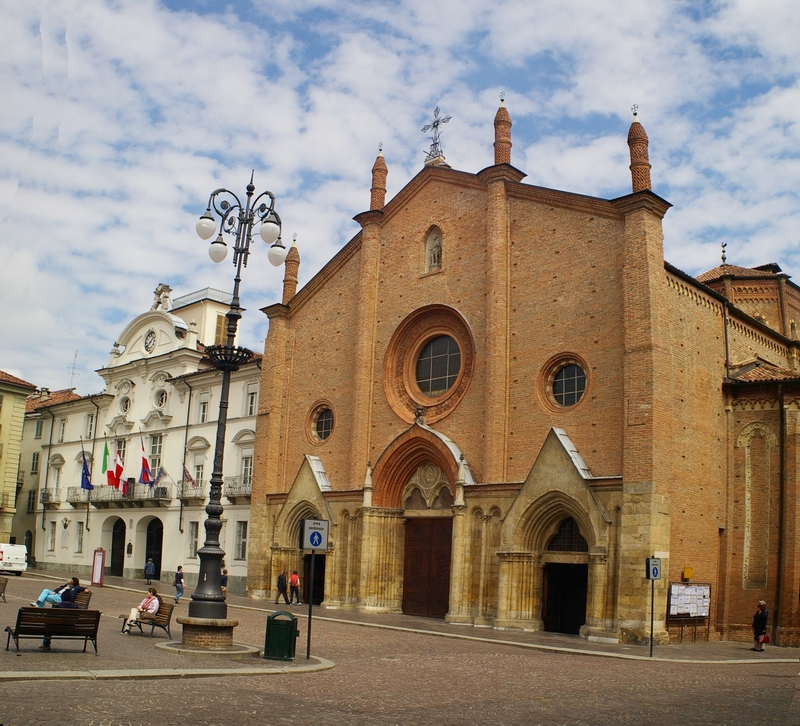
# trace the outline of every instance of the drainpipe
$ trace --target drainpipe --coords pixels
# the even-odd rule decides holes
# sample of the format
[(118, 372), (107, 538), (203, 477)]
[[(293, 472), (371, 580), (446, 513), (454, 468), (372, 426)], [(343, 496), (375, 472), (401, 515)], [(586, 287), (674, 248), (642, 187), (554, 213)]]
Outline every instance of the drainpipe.
[[(47, 463), (45, 473), (44, 490), (48, 489), (51, 453), (54, 424), (54, 413), (48, 409), (47, 412), (51, 417), (51, 426), (49, 435), (48, 448)], [(44, 503), (42, 501), (42, 518), (41, 527), (42, 531), (45, 531), (45, 513), (46, 511)]]
[[(187, 404), (187, 415), (186, 420), (184, 442), (182, 462), (183, 469), (186, 470), (186, 456), (190, 421), (193, 390), (188, 381), (184, 379), (183, 383), (187, 386), (189, 393)], [(179, 531), (182, 535), (184, 531), (182, 527), (182, 517), (184, 505), (183, 497), (179, 497), (180, 506), (179, 513)], [(183, 477), (183, 470), (180, 475)]]
[(726, 378), (730, 378), (730, 349), (729, 344), (728, 321), (728, 302), (726, 298), (723, 304), (723, 319), (724, 329), (725, 351), (725, 358)]
[(775, 602), (773, 622), (773, 641), (780, 646), (779, 636), (781, 592), (783, 576), (782, 568), (784, 543), (785, 493), (785, 427), (784, 394), (781, 383), (778, 387), (779, 409), (779, 464), (780, 468), (779, 483), (779, 499), (780, 503), (779, 514), (779, 543), (777, 557), (777, 569)]

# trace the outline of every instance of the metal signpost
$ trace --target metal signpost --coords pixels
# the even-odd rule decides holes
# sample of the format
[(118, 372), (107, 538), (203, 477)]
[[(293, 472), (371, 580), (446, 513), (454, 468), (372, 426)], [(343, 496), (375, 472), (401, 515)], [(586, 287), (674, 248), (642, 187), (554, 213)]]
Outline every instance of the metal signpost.
[(305, 519), (302, 522), (301, 549), (312, 551), (311, 560), (310, 582), (307, 583), (308, 609), (307, 651), (306, 656), (310, 660), (311, 627), (314, 583), (315, 561), (316, 550), (328, 550), (328, 521), (324, 520)]
[(660, 558), (646, 558), (646, 565), (647, 577), (651, 582), (651, 595), (650, 646), (650, 657), (653, 657), (654, 639), (654, 589), (655, 581), (661, 579), (661, 562)]

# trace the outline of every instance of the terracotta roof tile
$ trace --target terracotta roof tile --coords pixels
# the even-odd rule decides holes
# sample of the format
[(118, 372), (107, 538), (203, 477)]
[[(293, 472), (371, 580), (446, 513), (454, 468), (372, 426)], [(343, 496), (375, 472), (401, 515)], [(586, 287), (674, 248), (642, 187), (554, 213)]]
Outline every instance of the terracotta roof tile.
[(732, 382), (747, 382), (751, 383), (762, 382), (793, 381), (800, 381), (800, 372), (781, 368), (764, 363), (760, 363), (755, 365), (746, 367), (739, 372), (731, 375)]
[(55, 391), (45, 395), (41, 394), (32, 395), (28, 399), (26, 405), (26, 412), (30, 413), (39, 409), (72, 401), (80, 400), (82, 397), (74, 393), (74, 389), (62, 389), (64, 390)]
[(23, 380), (3, 371), (0, 371), (0, 382), (11, 384), (22, 387), (34, 389), (35, 390), (37, 386)]
[(777, 275), (774, 271), (756, 268), (746, 268), (734, 265), (725, 264), (714, 268), (697, 276), (696, 279), (705, 284), (720, 279), (725, 276), (729, 276), (743, 278), (773, 278)]

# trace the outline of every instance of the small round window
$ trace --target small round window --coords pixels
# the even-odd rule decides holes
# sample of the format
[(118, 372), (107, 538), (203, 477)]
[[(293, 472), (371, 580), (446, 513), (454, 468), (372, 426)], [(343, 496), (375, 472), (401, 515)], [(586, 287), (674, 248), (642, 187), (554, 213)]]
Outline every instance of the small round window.
[(553, 397), (558, 405), (566, 407), (574, 405), (580, 401), (586, 389), (586, 376), (584, 370), (578, 364), (570, 363), (560, 368), (556, 373), (553, 379), (552, 386), (552, 393)]
[(446, 334), (434, 338), (425, 344), (419, 354), (416, 364), (416, 383), (422, 393), (429, 398), (435, 398), (444, 394), (453, 387), (458, 377), (461, 367), (461, 354), (458, 345), (454, 339)]
[(155, 403), (157, 408), (163, 408), (166, 406), (168, 395), (165, 390), (161, 389), (156, 393), (155, 398)]
[(330, 437), (333, 429), (334, 419), (333, 413), (330, 408), (324, 407), (317, 410), (313, 418), (313, 434), (318, 441), (323, 441)]
[(126, 414), (129, 412), (131, 403), (129, 398), (125, 397), (120, 400), (119, 407), (122, 414)]

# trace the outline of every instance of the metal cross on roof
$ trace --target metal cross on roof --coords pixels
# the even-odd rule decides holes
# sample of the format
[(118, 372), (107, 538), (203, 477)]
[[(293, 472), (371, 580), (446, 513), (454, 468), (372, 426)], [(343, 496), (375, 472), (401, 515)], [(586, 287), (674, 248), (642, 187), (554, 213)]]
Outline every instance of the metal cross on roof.
[(434, 159), (443, 155), (439, 141), (440, 135), (440, 125), (447, 123), (452, 119), (450, 115), (440, 118), (440, 108), (437, 106), (434, 111), (434, 119), (431, 124), (427, 124), (420, 130), (423, 132), (433, 131), (430, 137), (432, 143), (429, 151), (426, 157), (426, 161)]

